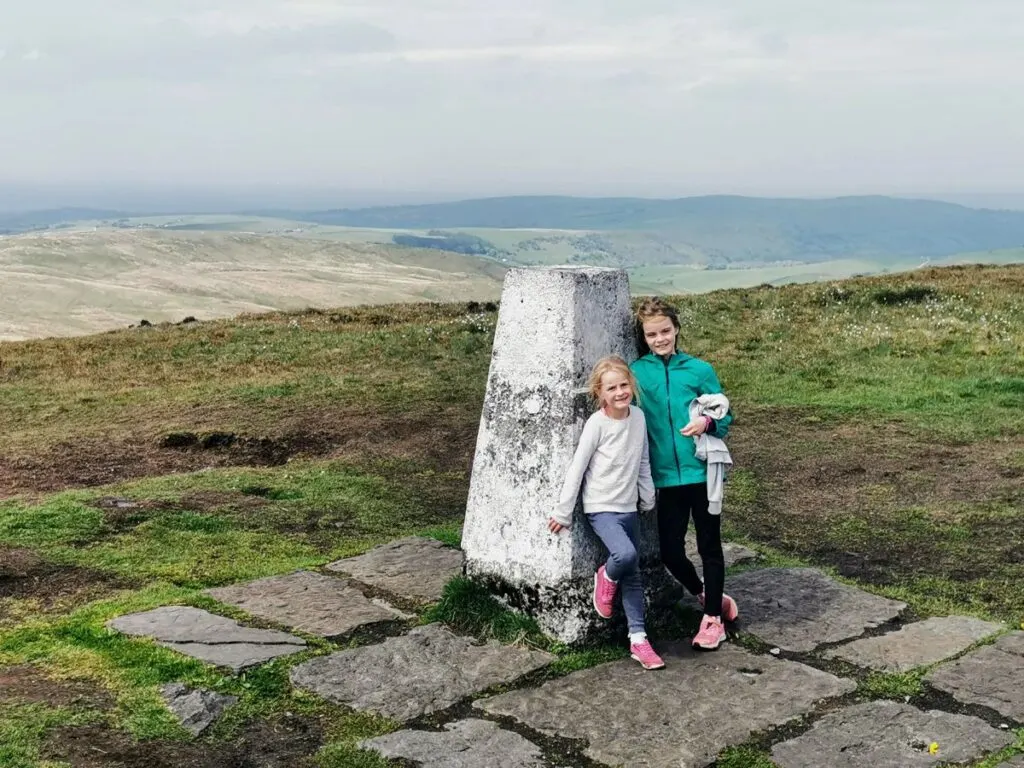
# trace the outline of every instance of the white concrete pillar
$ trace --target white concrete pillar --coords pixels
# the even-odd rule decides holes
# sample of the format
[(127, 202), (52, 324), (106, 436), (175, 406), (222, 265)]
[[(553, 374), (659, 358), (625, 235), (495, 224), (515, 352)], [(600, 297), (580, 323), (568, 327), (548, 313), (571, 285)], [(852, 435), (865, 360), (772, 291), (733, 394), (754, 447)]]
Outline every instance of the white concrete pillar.
[[(571, 529), (555, 536), (546, 529), (584, 423), (594, 409), (583, 389), (592, 366), (603, 356), (616, 353), (630, 362), (636, 357), (627, 274), (623, 270), (587, 267), (513, 268), (505, 277), (475, 455), (462, 540), (468, 575), (483, 582), (508, 604), (535, 617), (544, 631), (568, 644), (584, 640), (594, 632), (598, 623), (590, 597), (595, 569), (606, 558), (606, 551), (588, 526), (579, 500)], [(641, 515), (641, 554), (653, 581), (661, 578), (654, 515)]]

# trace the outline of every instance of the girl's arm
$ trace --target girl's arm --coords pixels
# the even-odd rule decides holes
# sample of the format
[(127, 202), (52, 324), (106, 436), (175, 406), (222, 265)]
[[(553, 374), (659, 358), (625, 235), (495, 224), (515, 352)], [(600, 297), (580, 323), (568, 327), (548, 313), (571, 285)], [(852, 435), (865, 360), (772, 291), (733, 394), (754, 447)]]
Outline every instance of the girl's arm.
[(647, 511), (653, 509), (655, 505), (655, 488), (652, 477), (649, 455), (649, 442), (645, 431), (643, 442), (638, 478), (639, 506), (642, 511)]
[(589, 419), (585, 426), (564, 480), (560, 496), (553, 513), (550, 518), (561, 527), (570, 527), (572, 522), (572, 516), (582, 481), (598, 443), (598, 430), (595, 420)]
[[(729, 427), (733, 420), (732, 408), (730, 408), (723, 418), (718, 420), (711, 420), (710, 428), (706, 431), (709, 434), (723, 439), (728, 435)], [(723, 391), (714, 369), (709, 364), (707, 376), (702, 384), (699, 394), (722, 394)]]

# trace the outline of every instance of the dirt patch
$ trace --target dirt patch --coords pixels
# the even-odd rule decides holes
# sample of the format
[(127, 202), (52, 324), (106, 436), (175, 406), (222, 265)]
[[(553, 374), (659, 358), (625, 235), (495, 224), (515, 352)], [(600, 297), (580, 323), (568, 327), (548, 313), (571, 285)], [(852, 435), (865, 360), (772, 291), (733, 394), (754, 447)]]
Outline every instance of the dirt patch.
[(115, 700), (109, 693), (92, 682), (77, 680), (55, 680), (46, 677), (32, 667), (26, 666), (19, 666), (0, 670), (0, 703), (27, 704), (45, 704), (52, 707), (84, 708), (105, 710), (113, 706)]
[(0, 545), (0, 595), (2, 595), (4, 581), (25, 578), (43, 566), (44, 562), (42, 558), (32, 550), (24, 548), (10, 548)]
[(316, 720), (295, 716), (283, 715), (253, 723), (232, 743), (190, 743), (159, 741), (136, 742), (129, 734), (102, 726), (69, 727), (55, 730), (50, 736), (43, 751), (44, 758), (66, 761), (76, 768), (299, 768), (312, 764), (310, 758), (323, 744), (323, 730)]
[[(296, 457), (327, 457), (359, 460), (390, 459), (410, 459), (446, 470), (469, 468), (476, 439), (477, 417), (461, 409), (422, 415), (393, 415), (365, 410), (332, 412), (320, 408), (284, 413), (276, 425), (274, 434), (262, 436), (231, 432), (204, 431), (135, 435), (120, 439), (102, 438), (78, 438), (23, 456), (0, 456), (0, 499), (20, 495), (29, 496), (72, 488), (87, 488), (146, 477), (218, 467), (245, 466), (279, 466)], [(223, 413), (215, 420), (228, 422), (239, 414)]]
[(43, 560), (29, 550), (0, 548), (0, 625), (12, 616), (16, 617), (27, 610), (36, 615), (67, 609), (93, 601), (109, 594), (115, 590), (133, 586), (129, 582), (101, 572), (74, 566), (62, 566)]
[(1024, 505), (1024, 488), (1012, 468), (1024, 444), (1020, 437), (969, 445), (949, 445), (926, 440), (904, 427), (816, 423), (801, 411), (773, 409), (749, 412), (730, 437), (736, 467), (752, 470), (758, 479), (759, 493), (756, 503), (733, 505), (734, 518), (744, 532), (772, 546), (834, 565), (844, 575), (883, 584), (918, 575), (936, 575), (956, 579), (980, 579), (1014, 561), (1014, 553), (1024, 548), (1024, 536), (1018, 519), (999, 510)]

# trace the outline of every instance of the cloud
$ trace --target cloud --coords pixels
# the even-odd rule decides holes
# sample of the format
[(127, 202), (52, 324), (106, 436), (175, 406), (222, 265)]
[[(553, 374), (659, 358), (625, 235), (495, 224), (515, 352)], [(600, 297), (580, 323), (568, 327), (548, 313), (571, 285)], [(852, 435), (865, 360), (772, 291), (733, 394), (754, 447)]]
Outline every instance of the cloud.
[(0, 85), (13, 117), (0, 123), (0, 147), (19, 147), (0, 161), (1, 173), (98, 174), (321, 178), (396, 183), (412, 177), (468, 187), (567, 183), (610, 185), (616, 179), (682, 179), (696, 184), (861, 185), (880, 180), (907, 185), (940, 178), (951, 157), (988, 180), (1009, 179), (1005, 158), (1018, 151), (1013, 126), (1024, 120), (1024, 48), (1019, 43), (1024, 7), (1018, 0), (983, 0), (983, 13), (958, 0), (836, 0), (823, 12), (818, 0), (730, 0), (683, 4), (675, 0), (304, 0), (36, 0), (6, 13), (0, 39)]

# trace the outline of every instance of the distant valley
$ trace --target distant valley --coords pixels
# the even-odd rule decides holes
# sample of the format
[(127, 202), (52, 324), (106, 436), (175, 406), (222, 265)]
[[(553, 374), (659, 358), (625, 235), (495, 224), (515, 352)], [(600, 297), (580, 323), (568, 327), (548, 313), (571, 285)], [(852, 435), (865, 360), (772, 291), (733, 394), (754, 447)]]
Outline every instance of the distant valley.
[(173, 322), (190, 315), (205, 319), (247, 312), (371, 303), (497, 298), (505, 269), (519, 265), (586, 264), (627, 268), (634, 293), (688, 293), (735, 287), (825, 280), (965, 262), (1008, 263), (1024, 261), (1024, 212), (973, 209), (948, 203), (880, 197), (855, 197), (820, 200), (700, 197), (675, 200), (515, 197), (426, 205), (326, 211), (255, 211), (218, 214), (139, 214), (128, 211), (73, 209), (0, 214), (0, 308), (0, 339), (89, 333), (140, 321)]

